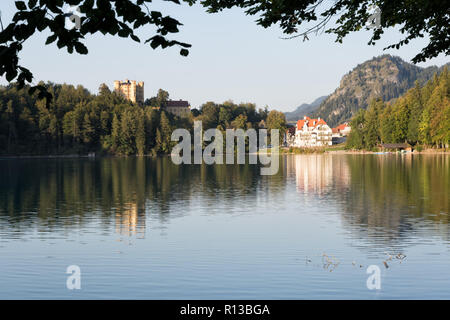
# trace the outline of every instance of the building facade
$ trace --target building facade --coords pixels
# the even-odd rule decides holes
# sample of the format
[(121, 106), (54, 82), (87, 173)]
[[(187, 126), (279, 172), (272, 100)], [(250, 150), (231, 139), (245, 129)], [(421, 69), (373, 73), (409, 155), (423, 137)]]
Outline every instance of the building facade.
[(346, 142), (347, 136), (351, 131), (351, 127), (347, 124), (349, 123), (344, 123), (332, 129), (332, 140), (333, 144), (340, 144)]
[(119, 80), (114, 81), (114, 91), (119, 93), (126, 98), (126, 99), (135, 103), (143, 104), (144, 102), (144, 82), (138, 82), (138, 83), (134, 80), (131, 81), (127, 79), (124, 81), (117, 81)]
[(351, 131), (351, 128), (348, 123), (344, 123), (332, 129), (333, 138), (334, 137), (344, 137), (348, 135)]
[(294, 145), (296, 147), (317, 147), (328, 146), (332, 145), (332, 131), (331, 129), (324, 120), (320, 118), (316, 119), (311, 119), (305, 116), (303, 120), (298, 120), (295, 132)]
[(190, 106), (188, 101), (180, 100), (175, 100), (177, 101), (172, 100), (168, 100), (164, 109), (168, 112), (177, 116), (182, 117), (187, 117), (190, 115), (191, 109), (190, 111)]

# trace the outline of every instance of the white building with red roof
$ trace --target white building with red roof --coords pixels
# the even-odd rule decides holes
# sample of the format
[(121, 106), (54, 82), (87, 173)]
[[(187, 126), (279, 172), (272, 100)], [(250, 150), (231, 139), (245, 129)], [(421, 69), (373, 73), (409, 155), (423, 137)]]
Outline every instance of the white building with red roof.
[(332, 129), (333, 137), (342, 137), (346, 136), (351, 132), (351, 128), (347, 122), (346, 122)]
[(306, 116), (302, 120), (298, 120), (295, 133), (294, 147), (313, 147), (332, 146), (332, 130), (322, 118), (313, 119)]

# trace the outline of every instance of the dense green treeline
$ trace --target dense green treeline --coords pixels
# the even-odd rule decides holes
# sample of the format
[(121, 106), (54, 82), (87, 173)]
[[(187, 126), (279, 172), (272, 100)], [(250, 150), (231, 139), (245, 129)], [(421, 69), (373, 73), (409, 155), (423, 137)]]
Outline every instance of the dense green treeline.
[(440, 73), (444, 67), (431, 66), (426, 68), (422, 68), (418, 66), (404, 61), (399, 57), (385, 54), (361, 63), (348, 73), (342, 77), (339, 87), (320, 105), (313, 116), (325, 119), (328, 124), (333, 127), (347, 121), (357, 114), (359, 109), (367, 109), (372, 99), (379, 98), (386, 102), (391, 101), (405, 94), (409, 89), (413, 88), (416, 81), (422, 85), (431, 79), (435, 73)]
[(170, 152), (175, 143), (171, 141), (172, 131), (177, 128), (193, 129), (193, 121), (203, 120), (203, 129), (216, 128), (223, 131), (229, 128), (244, 129), (266, 127), (266, 122), (269, 129), (274, 128), (285, 129), (284, 115), (280, 112), (274, 111), (268, 112), (267, 108), (256, 110), (255, 104), (249, 103), (234, 104), (231, 100), (220, 104), (208, 102), (201, 106), (200, 110), (193, 109), (189, 117), (180, 118), (164, 111), (165, 103), (169, 97), (169, 92), (160, 89), (156, 96), (146, 100), (144, 106), (139, 106), (128, 101), (102, 84), (98, 95), (94, 95), (81, 86), (75, 87), (67, 84), (39, 83), (45, 86), (54, 97), (48, 107), (45, 100), (39, 100), (36, 95), (29, 96), (27, 88), (19, 89), (14, 85), (0, 87), (0, 154), (6, 155), (39, 154), (86, 154), (93, 151), (103, 154), (127, 155), (166, 154)]
[(355, 149), (372, 149), (381, 143), (408, 143), (413, 146), (419, 145), (427, 147), (448, 148), (450, 141), (450, 77), (447, 67), (439, 75), (435, 74), (433, 78), (422, 87), (418, 83), (404, 95), (391, 104), (384, 102), (380, 99), (372, 100), (367, 110), (360, 109), (351, 121), (352, 130), (347, 142), (347, 147)]

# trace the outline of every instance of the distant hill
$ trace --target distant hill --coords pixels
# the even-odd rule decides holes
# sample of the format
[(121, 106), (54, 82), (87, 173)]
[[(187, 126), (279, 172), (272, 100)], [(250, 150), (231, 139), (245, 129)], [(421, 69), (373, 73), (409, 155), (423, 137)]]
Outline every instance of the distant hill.
[(402, 95), (409, 89), (414, 86), (416, 79), (422, 84), (429, 80), (433, 74), (443, 69), (435, 66), (423, 68), (404, 61), (399, 57), (388, 55), (382, 55), (360, 64), (342, 78), (339, 87), (330, 95), (324, 100), (311, 116), (323, 118), (332, 127), (349, 120), (361, 108), (367, 108), (369, 102), (374, 98), (381, 98), (385, 101), (389, 101)]
[(315, 111), (328, 96), (323, 96), (318, 98), (311, 103), (310, 104), (304, 103), (296, 108), (294, 111), (290, 112), (286, 112), (284, 113), (286, 117), (287, 122), (295, 122), (300, 119), (305, 115), (309, 115)]

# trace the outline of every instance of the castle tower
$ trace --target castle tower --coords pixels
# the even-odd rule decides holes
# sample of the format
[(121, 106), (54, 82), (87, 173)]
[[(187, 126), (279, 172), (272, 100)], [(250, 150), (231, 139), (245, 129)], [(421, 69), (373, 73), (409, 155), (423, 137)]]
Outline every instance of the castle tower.
[(124, 80), (126, 81), (117, 81), (119, 80), (114, 81), (114, 90), (122, 95), (128, 100), (132, 101), (134, 103), (144, 104), (144, 82), (138, 82), (138, 83), (134, 80), (131, 81), (127, 79)]

